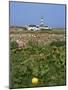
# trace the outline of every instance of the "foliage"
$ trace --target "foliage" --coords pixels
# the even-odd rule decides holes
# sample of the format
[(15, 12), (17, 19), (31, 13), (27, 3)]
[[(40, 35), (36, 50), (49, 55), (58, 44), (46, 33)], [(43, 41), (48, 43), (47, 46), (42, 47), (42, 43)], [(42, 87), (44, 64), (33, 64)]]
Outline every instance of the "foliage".
[[(58, 45), (53, 42), (55, 44), (51, 45), (48, 45), (40, 47), (37, 42), (34, 42), (34, 43), (31, 41), (29, 41), (28, 47), (24, 48), (23, 48), (19, 51), (17, 50), (16, 54), (13, 50), (9, 51), (11, 52), (10, 59), (10, 88), (14, 88), (29, 87), (45, 86), (65, 85), (66, 84), (65, 69), (66, 71), (65, 60), (65, 49), (64, 45), (60, 45), (60, 43), (58, 47), (55, 45)], [(39, 81), (37, 85), (33, 85), (32, 82), (31, 83), (33, 77), (37, 77)], [(13, 48), (15, 48), (14, 46)]]
[(56, 47), (63, 46), (65, 45), (65, 41), (56, 40), (58, 41), (54, 41), (49, 45), (54, 46), (58, 46)]
[(16, 41), (11, 41), (10, 44), (10, 49), (14, 49), (18, 48), (18, 45)]

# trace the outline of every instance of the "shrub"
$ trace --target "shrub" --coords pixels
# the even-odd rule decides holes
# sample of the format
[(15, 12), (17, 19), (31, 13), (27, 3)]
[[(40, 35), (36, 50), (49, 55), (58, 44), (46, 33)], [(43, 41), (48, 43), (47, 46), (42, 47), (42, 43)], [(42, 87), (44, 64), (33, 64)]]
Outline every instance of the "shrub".
[(50, 46), (55, 46), (59, 47), (60, 46), (64, 46), (65, 45), (65, 41), (60, 41), (59, 40), (51, 42)]
[(18, 43), (15, 41), (10, 41), (10, 49), (14, 49), (18, 48)]
[[(50, 46), (50, 45), (40, 47), (39, 45), (38, 48), (36, 44), (36, 46), (34, 45), (35, 43), (31, 41), (29, 43), (29, 47), (25, 48), (20, 51), (16, 52), (18, 53), (13, 53), (13, 51), (10, 57), (12, 58), (10, 58), (11, 60), (11, 68), (10, 66), (11, 72), (10, 70), (11, 74), (11, 78), (10, 76), (11, 82), (11, 83), (10, 87), (13, 88), (29, 87), (33, 87), (33, 85), (31, 81), (33, 77), (37, 77), (39, 80), (38, 84), (35, 86), (48, 86), (61, 85), (65, 85), (65, 58), (64, 47), (61, 48), (60, 45), (57, 47), (56, 48), (56, 43), (54, 43), (54, 46)], [(57, 54), (61, 53), (60, 54), (60, 55)], [(58, 49), (58, 53), (57, 51)], [(55, 53), (52, 53), (53, 52)]]

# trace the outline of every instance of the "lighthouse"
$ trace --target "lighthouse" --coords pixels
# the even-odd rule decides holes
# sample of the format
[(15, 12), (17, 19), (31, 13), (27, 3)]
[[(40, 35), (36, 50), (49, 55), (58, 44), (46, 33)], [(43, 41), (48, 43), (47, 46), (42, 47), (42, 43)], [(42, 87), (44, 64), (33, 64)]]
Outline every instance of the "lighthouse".
[(39, 30), (46, 30), (50, 29), (46, 24), (45, 26), (44, 19), (42, 16), (40, 22)]
[(44, 18), (42, 16), (41, 19), (40, 26), (44, 26)]

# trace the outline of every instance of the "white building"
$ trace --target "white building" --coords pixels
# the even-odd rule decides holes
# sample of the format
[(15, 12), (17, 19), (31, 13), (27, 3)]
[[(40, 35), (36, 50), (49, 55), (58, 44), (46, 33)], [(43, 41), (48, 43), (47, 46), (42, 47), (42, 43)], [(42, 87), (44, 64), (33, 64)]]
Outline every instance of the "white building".
[(43, 17), (42, 16), (41, 21), (39, 26), (33, 25), (32, 24), (27, 26), (26, 25), (27, 30), (31, 31), (29, 30), (31, 30), (35, 31), (45, 29), (47, 30), (52, 28), (49, 28), (51, 27), (45, 26)]
[(28, 25), (27, 28), (30, 32), (30, 30), (36, 31), (39, 30), (39, 27), (35, 25)]

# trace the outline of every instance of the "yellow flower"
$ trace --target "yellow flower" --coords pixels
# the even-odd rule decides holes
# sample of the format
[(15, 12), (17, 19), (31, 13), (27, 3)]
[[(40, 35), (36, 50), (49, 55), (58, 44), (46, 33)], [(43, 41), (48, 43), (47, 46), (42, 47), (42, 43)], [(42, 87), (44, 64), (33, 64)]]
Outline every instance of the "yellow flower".
[(32, 84), (36, 85), (37, 83), (38, 85), (38, 80), (39, 82), (38, 78), (34, 77), (32, 79)]

